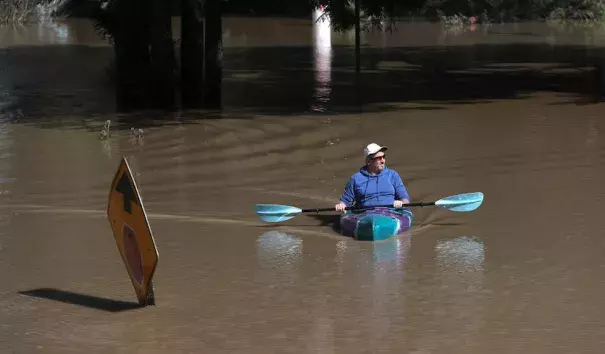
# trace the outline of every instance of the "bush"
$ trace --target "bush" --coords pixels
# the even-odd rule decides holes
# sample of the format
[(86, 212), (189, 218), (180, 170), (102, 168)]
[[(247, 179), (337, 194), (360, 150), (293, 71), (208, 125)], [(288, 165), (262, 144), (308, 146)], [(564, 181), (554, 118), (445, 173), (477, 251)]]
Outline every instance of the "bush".
[(557, 21), (564, 21), (600, 22), (605, 20), (605, 3), (601, 0), (564, 0), (566, 1), (553, 2), (555, 6), (551, 10), (546, 17), (548, 20)]

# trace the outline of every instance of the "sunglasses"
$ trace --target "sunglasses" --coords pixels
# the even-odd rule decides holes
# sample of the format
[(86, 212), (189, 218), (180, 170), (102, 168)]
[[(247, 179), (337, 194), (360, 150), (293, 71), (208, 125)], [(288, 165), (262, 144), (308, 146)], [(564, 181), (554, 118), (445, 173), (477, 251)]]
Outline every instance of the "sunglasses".
[(386, 161), (386, 153), (385, 155), (377, 156), (378, 157), (374, 157), (370, 160), (376, 160), (385, 159)]

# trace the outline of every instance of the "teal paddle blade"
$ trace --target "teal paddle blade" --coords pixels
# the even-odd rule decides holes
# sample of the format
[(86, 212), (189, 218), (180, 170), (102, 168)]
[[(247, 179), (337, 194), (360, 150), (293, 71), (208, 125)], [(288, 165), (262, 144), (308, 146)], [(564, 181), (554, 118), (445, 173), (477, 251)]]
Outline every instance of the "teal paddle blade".
[(456, 195), (444, 198), (439, 200), (435, 202), (435, 205), (452, 211), (459, 212), (467, 212), (472, 211), (476, 209), (482, 204), (484, 197), (483, 193), (479, 192), (469, 193)]
[(302, 209), (296, 207), (284, 205), (270, 204), (258, 204), (255, 206), (255, 210), (261, 220), (271, 223), (275, 223), (282, 222), (288, 220), (301, 213), (302, 213)]

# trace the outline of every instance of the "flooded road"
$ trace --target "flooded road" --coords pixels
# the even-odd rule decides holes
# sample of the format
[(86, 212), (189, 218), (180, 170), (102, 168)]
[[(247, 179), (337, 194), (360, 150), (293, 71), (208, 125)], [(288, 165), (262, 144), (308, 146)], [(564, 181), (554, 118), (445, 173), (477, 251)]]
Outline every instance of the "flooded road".
[[(206, 352), (221, 353), (366, 353), (600, 353), (605, 342), (602, 275), (605, 268), (602, 213), (605, 197), (605, 142), (602, 138), (604, 106), (595, 101), (598, 80), (592, 68), (600, 56), (600, 36), (558, 34), (537, 25), (501, 27), (455, 36), (441, 31), (437, 25), (417, 24), (426, 36), (367, 35), (360, 106), (351, 99), (353, 51), (346, 33), (319, 40), (315, 34), (323, 31), (304, 21), (262, 20), (252, 27), (248, 21), (225, 21), (225, 110), (221, 113), (190, 113), (161, 118), (154, 113), (141, 120), (115, 113), (111, 84), (105, 75), (112, 51), (82, 23), (5, 31), (0, 52), (2, 115), (0, 139), (0, 342), (9, 352), (174, 353)], [(486, 198), (481, 208), (471, 213), (455, 213), (432, 207), (414, 209), (414, 229), (400, 237), (373, 244), (340, 237), (334, 230), (335, 214), (301, 215), (280, 225), (263, 224), (253, 212), (255, 203), (278, 203), (306, 208), (333, 206), (349, 176), (361, 166), (363, 147), (371, 141), (390, 146), (386, 164), (400, 173), (414, 201), (433, 201), (453, 194), (482, 191)], [(142, 195), (161, 258), (154, 278), (156, 307), (136, 309), (136, 298), (119, 255), (105, 213), (110, 184), (122, 155), (129, 160)], [(110, 140), (98, 139), (105, 119), (113, 120)], [(130, 127), (144, 129), (142, 137), (131, 136)]]

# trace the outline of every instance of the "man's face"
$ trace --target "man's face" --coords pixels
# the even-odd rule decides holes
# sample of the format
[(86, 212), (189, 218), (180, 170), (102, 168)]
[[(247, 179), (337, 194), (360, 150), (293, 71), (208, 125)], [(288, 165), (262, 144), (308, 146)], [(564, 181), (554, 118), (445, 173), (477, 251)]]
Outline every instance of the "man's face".
[(381, 171), (384, 169), (386, 160), (386, 156), (384, 152), (380, 151), (373, 155), (368, 162), (368, 166), (370, 170), (377, 171)]

